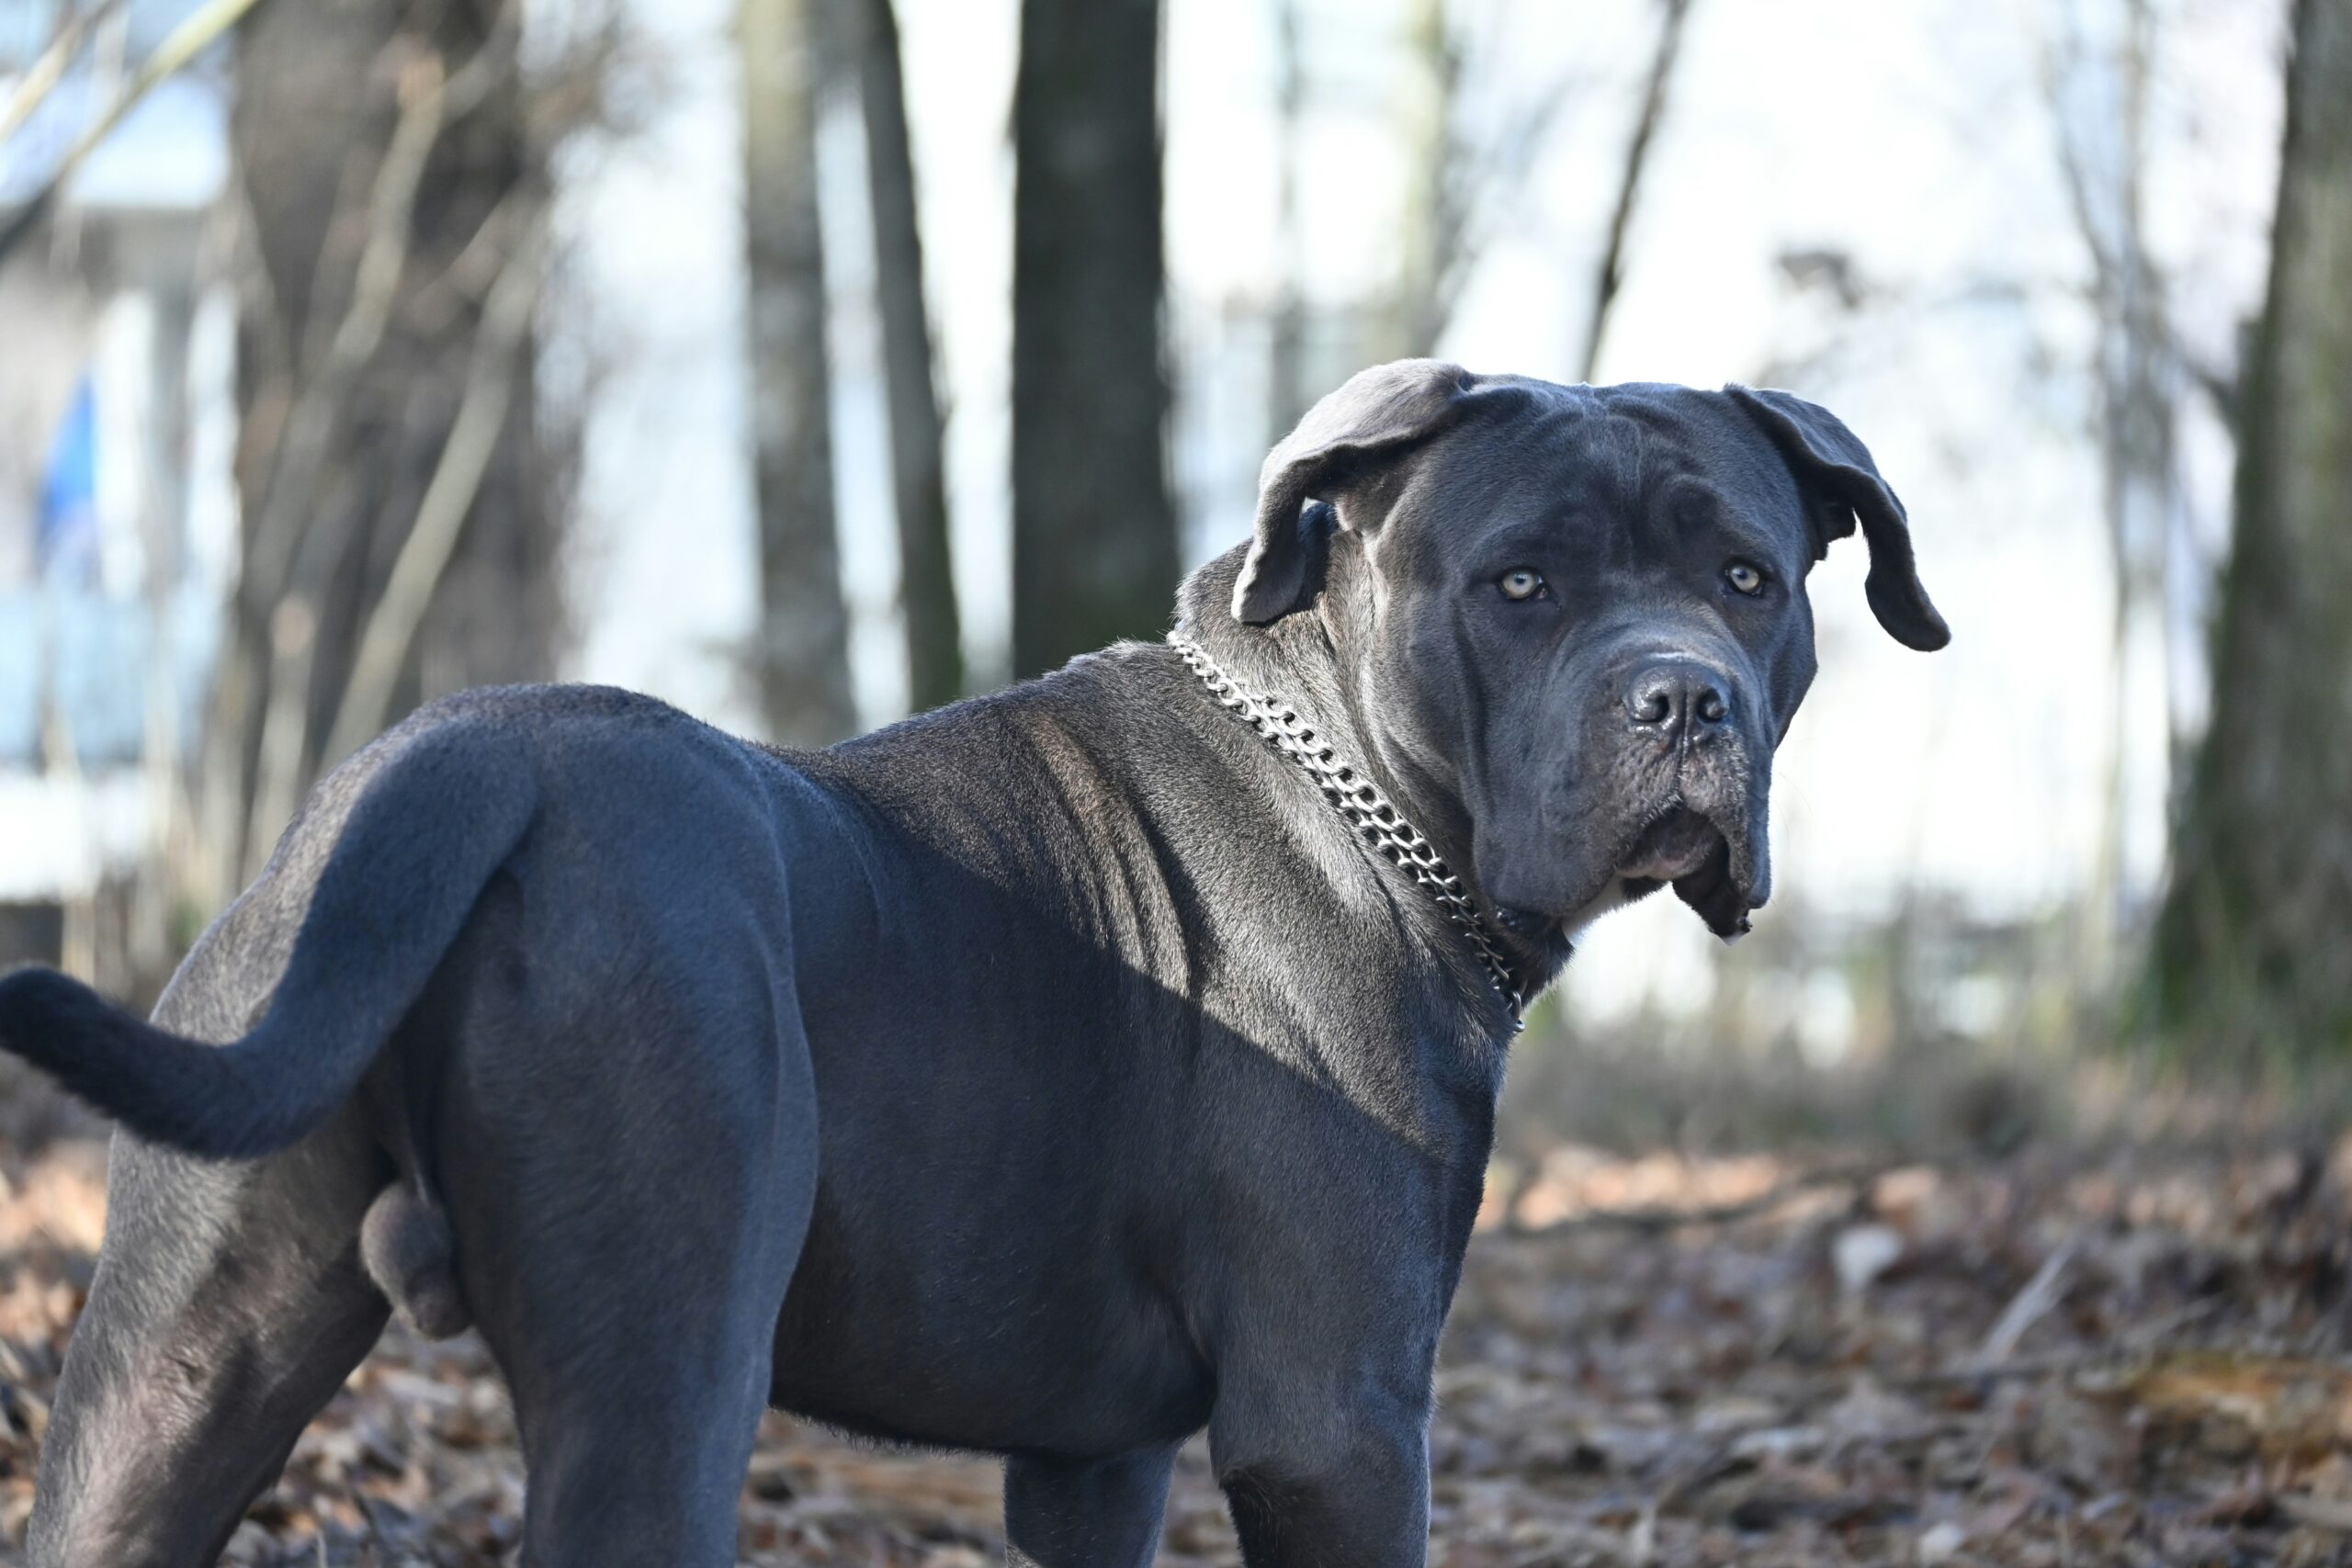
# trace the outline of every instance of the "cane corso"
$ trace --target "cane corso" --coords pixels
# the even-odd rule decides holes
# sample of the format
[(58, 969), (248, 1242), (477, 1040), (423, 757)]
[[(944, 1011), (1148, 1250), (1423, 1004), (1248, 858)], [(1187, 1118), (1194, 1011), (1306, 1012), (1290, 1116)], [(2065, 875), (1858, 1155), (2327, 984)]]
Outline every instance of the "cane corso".
[(876, 1438), (1002, 1454), (1012, 1561), (1050, 1568), (1139, 1568), (1152, 1560), (1175, 1450), (1204, 1427), (1250, 1568), (1422, 1563), (1433, 1359), (1476, 1212), (1516, 1015), (1597, 914), (1668, 885), (1725, 938), (1767, 897), (1770, 763), (1815, 672), (1808, 570), (1860, 523), (1877, 619), (1912, 649), (1948, 637), (1916, 574), (1905, 513), (1861, 444), (1828, 412), (1781, 391), (1570, 387), (1413, 360), (1365, 371), (1317, 406), (1266, 461), (1254, 536), (1183, 584), (1169, 643), (1118, 645), (1040, 679), (813, 754), (746, 744), (647, 698), (594, 688), (488, 689), (434, 703), (324, 780), (256, 883), (205, 932), (146, 1024), (48, 970), (0, 981), (0, 1041), (117, 1119), (107, 1237), (47, 1429), (29, 1551), (42, 1568), (192, 1568), (208, 1562), (396, 1308), (429, 1336), (478, 1327), (511, 1387), (528, 1472), (522, 1561), (535, 1568), (734, 1563), (736, 1502), (759, 1414), (771, 1404)]

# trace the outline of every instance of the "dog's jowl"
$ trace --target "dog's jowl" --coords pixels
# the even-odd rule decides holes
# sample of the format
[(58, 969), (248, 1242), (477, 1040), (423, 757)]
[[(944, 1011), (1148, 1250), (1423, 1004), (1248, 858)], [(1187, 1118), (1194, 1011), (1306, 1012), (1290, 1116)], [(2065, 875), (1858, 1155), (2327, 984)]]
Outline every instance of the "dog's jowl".
[(209, 1562), (395, 1308), (432, 1335), (478, 1327), (512, 1387), (528, 1467), (524, 1561), (537, 1568), (734, 1562), (735, 1502), (760, 1411), (770, 1403), (881, 1438), (1003, 1453), (1013, 1561), (1065, 1568), (1137, 1568), (1152, 1559), (1174, 1450), (1204, 1427), (1250, 1566), (1422, 1562), (1432, 1361), (1481, 1190), (1498, 1088), (1521, 1010), (1560, 969), (1583, 922), (1666, 886), (1728, 939), (1768, 897), (1770, 762), (1815, 671), (1808, 570), (1859, 524), (1877, 619), (1912, 649), (1947, 637), (1916, 574), (1905, 513), (1858, 439), (1826, 411), (1778, 391), (1563, 387), (1413, 360), (1364, 372), (1318, 405), (1266, 461), (1254, 536), (1183, 584), (1169, 643), (1117, 645), (1041, 680), (807, 755), (737, 741), (653, 701), (600, 688), (487, 689), (429, 706), (326, 779), (256, 884), (207, 931), (147, 1024), (46, 970), (0, 981), (0, 1040), (119, 1120), (107, 1239), (50, 1425), (30, 1538), (43, 1568), (187, 1568)]

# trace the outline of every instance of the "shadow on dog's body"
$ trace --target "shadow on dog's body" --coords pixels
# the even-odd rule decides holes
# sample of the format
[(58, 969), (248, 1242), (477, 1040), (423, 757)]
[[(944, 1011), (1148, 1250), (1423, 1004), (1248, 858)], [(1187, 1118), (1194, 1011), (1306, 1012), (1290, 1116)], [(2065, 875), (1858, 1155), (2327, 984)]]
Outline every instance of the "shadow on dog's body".
[[(209, 931), (145, 1026), (45, 972), (0, 982), (0, 1038), (119, 1117), (108, 1240), (50, 1427), (31, 1550), (45, 1568), (207, 1563), (397, 1303), (432, 1333), (478, 1325), (512, 1386), (529, 1472), (524, 1560), (533, 1565), (733, 1562), (735, 1499), (760, 1409), (770, 1402), (875, 1436), (1004, 1452), (1014, 1561), (1126, 1568), (1150, 1562), (1174, 1449), (1205, 1425), (1251, 1565), (1419, 1562), (1427, 1522), (1426, 1423), (1436, 1345), (1480, 1196), (1510, 1010), (1437, 908), (1163, 646), (1123, 645), (999, 696), (959, 705), (820, 754), (774, 752), (724, 736), (650, 700), (593, 688), (487, 690), (430, 706), (330, 776), (257, 884)], [(1259, 537), (1187, 583), (1178, 624), (1242, 683), (1297, 704), (1340, 754), (1371, 763), (1478, 892), (1529, 984), (1550, 978), (1576, 920), (1642, 886), (1623, 867), (1665, 857), (1718, 930), (1760, 901), (1761, 768), (1811, 674), (1810, 635), (1720, 635), (1723, 691), (1756, 706), (1718, 738), (1644, 735), (1642, 801), (1496, 803), (1495, 785), (1424, 778), (1429, 727), (1389, 711), (1453, 696), (1385, 694), (1363, 639), (1406, 639), (1369, 556), (1380, 520), (1411, 502), (1400, 452), (1374, 473), (1327, 438), (1305, 444), (1338, 511), (1283, 500), (1274, 459)], [(1487, 897), (1487, 884), (1532, 885), (1484, 841), (1516, 809), (1623, 839), (1535, 916)], [(1438, 450), (1478, 379), (1427, 364), (1384, 372), (1430, 405), (1403, 440)], [(1708, 803), (1713, 861), (1655, 848), (1657, 820)], [(1623, 794), (1638, 768), (1613, 754), (1573, 770)], [(1804, 513), (1784, 478), (1781, 531), (1803, 541)], [(1475, 647), (1457, 655), (1464, 679), (1494, 669)]]

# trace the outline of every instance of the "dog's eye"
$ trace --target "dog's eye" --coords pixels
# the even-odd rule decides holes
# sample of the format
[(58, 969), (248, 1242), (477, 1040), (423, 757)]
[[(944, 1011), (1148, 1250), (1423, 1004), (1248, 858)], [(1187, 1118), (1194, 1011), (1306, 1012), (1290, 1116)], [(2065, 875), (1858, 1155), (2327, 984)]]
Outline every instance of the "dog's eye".
[(1497, 581), (1504, 595), (1513, 601), (1524, 601), (1543, 596), (1547, 592), (1547, 586), (1542, 575), (1531, 569), (1521, 568), (1505, 572)]
[(1751, 563), (1742, 560), (1736, 560), (1726, 567), (1724, 573), (1725, 580), (1735, 592), (1749, 596), (1755, 596), (1762, 592), (1766, 580), (1761, 570)]

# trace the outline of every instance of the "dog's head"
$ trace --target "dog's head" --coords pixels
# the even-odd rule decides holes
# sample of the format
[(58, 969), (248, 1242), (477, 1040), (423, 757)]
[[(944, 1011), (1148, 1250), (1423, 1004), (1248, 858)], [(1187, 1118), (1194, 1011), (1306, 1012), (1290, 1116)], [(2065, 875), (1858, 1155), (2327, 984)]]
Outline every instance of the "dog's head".
[(1767, 810), (1771, 759), (1815, 674), (1814, 632), (1804, 580), (1831, 542), (1860, 529), (1872, 556), (1866, 595), (1883, 626), (1912, 649), (1939, 649), (1950, 634), (1917, 577), (1905, 511), (1859, 440), (1829, 412), (1784, 392), (1636, 385), (1595, 389), (1475, 374), (1422, 359), (1367, 369), (1316, 406), (1265, 462), (1255, 536), (1234, 584), (1233, 615), (1263, 625), (1311, 607), (1327, 630), (1355, 723), (1378, 764), (1410, 795), (1454, 818), (1473, 877), (1506, 926), (1530, 940), (1572, 932), (1594, 913), (1670, 883), (1720, 936), (1736, 936), (1770, 891)]

